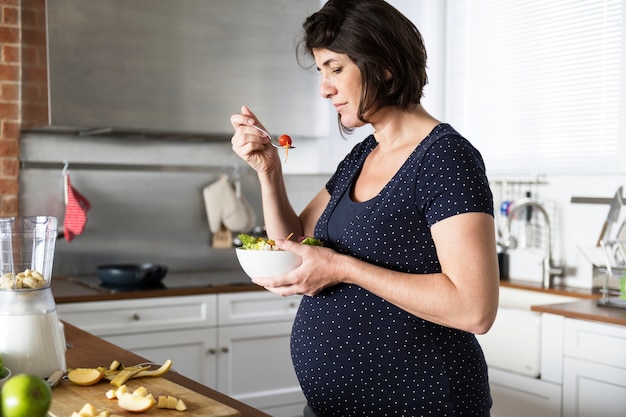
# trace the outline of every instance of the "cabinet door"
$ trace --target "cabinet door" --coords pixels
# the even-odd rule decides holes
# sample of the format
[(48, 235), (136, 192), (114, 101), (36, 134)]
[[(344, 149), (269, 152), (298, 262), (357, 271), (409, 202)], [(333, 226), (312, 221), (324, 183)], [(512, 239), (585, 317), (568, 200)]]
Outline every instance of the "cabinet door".
[(161, 297), (139, 299), (70, 303), (56, 305), (61, 319), (100, 337), (147, 332), (162, 332), (166, 330), (196, 329), (202, 327), (208, 327), (215, 326), (217, 322), (217, 300), (216, 295), (201, 295), (197, 296)]
[(561, 385), (543, 381), (540, 379), (501, 370), (490, 368), (489, 373), (491, 393), (493, 401), (493, 406), (491, 412), (491, 417), (561, 417)]
[(174, 362), (171, 369), (209, 387), (216, 388), (216, 362), (217, 358), (215, 349), (216, 341), (216, 329), (201, 329), (199, 330), (189, 330), (147, 333), (104, 337), (106, 340), (156, 363), (162, 363), (169, 358)]
[[(292, 322), (278, 322), (273, 323), (219, 327), (218, 332), (218, 390), (240, 401), (265, 411), (279, 407), (287, 408), (290, 404), (302, 410), (305, 401), (291, 363), (289, 342)], [(271, 414), (275, 417), (282, 417), (282, 415)]]
[(626, 326), (615, 325), (567, 318), (565, 324), (564, 355), (568, 356), (600, 363), (611, 366), (617, 366), (626, 367)]
[(563, 403), (563, 416), (572, 417), (623, 417), (626, 413), (626, 369), (578, 359), (569, 357), (564, 358)]
[(268, 291), (253, 291), (247, 292), (219, 294), (217, 311), (219, 327), (242, 324), (245, 325), (256, 323), (283, 322), (292, 322), (296, 314), (302, 296), (281, 297)]

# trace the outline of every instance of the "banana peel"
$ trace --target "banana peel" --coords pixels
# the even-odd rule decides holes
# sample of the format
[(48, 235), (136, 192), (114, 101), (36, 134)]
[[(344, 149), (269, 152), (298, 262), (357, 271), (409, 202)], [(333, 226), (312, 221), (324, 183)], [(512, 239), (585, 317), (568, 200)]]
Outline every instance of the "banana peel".
[(109, 379), (111, 385), (118, 387), (126, 383), (130, 379), (145, 377), (158, 377), (162, 376), (169, 371), (172, 365), (172, 361), (168, 359), (157, 369), (151, 371), (149, 366), (144, 366), (122, 367), (124, 368), (116, 373), (117, 374), (112, 373), (108, 376), (105, 372), (105, 378)]
[(118, 387), (122, 386), (130, 379), (145, 377), (158, 377), (162, 376), (168, 372), (172, 366), (172, 362), (169, 358), (158, 369), (150, 370), (150, 366), (134, 365), (136, 366), (123, 366), (119, 361), (115, 360), (107, 367), (102, 366), (95, 368), (103, 373), (103, 379), (109, 380), (111, 385)]
[(153, 370), (149, 370), (145, 369), (141, 370), (134, 376), (136, 378), (149, 376), (147, 377), (158, 377), (163, 375), (169, 371), (172, 365), (172, 361), (168, 359), (157, 369)]
[(136, 376), (143, 369), (124, 369), (120, 371), (110, 380), (110, 384), (116, 387), (120, 387), (120, 386), (125, 384), (128, 380)]

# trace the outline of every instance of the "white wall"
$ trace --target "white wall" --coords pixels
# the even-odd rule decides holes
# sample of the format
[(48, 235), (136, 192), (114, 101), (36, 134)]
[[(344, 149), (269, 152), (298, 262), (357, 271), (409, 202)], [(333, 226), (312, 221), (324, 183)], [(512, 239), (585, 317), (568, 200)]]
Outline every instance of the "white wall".
[[(557, 218), (551, 220), (559, 226), (556, 235), (555, 262), (566, 270), (565, 284), (587, 288), (591, 286), (592, 271), (591, 265), (579, 251), (578, 245), (599, 258), (595, 244), (609, 209), (608, 205), (586, 204), (571, 204), (571, 197), (588, 197), (607, 198), (612, 197), (619, 186), (626, 185), (626, 175), (549, 175), (544, 177), (548, 184), (538, 188), (539, 198), (555, 202)], [(440, 0), (387, 0), (414, 22), (424, 38), (428, 54), (428, 67), (429, 83), (425, 89), (424, 106), (435, 116), (445, 121), (444, 112), (445, 18), (445, 2)], [(361, 128), (346, 140), (341, 139), (335, 122), (336, 116), (332, 107), (328, 104), (329, 130), (329, 137), (304, 143), (298, 156), (290, 157), (290, 164), (285, 165), (286, 174), (296, 174), (309, 173), (297, 159), (301, 157), (309, 160), (309, 166), (319, 167), (322, 172), (333, 172), (338, 162), (356, 142), (361, 140), (371, 131), (370, 127)], [(297, 210), (303, 207), (324, 182), (325, 175), (315, 175), (308, 177), (293, 176), (290, 194)], [(514, 178), (535, 178), (539, 172), (518, 172)], [(311, 183), (314, 190), (307, 190), (306, 183)], [(502, 178), (495, 174), (490, 174), (490, 178), (497, 179)], [(317, 165), (310, 163), (314, 160)]]
[[(557, 245), (555, 249), (555, 262), (564, 268), (566, 274), (564, 282), (569, 285), (586, 288), (591, 286), (592, 271), (591, 264), (581, 253), (578, 246), (601, 259), (595, 244), (609, 209), (608, 205), (588, 204), (571, 204), (571, 197), (588, 197), (607, 198), (612, 197), (619, 186), (626, 185), (626, 174), (606, 175), (592, 175), (574, 174), (572, 175), (550, 175), (544, 177), (548, 184), (538, 188), (539, 198), (555, 202), (556, 211), (553, 223), (559, 226), (554, 239)], [(446, 122), (444, 115), (445, 22), (445, 2), (440, 0), (387, 0), (414, 22), (424, 38), (428, 54), (428, 63), (429, 85), (425, 88), (424, 106), (435, 116)], [(357, 131), (348, 141), (341, 141), (336, 126), (331, 121), (329, 144), (322, 152), (327, 152), (326, 156), (320, 156), (321, 164), (324, 171), (333, 172), (336, 163), (354, 144), (356, 140), (361, 140), (371, 129), (367, 127)], [(514, 178), (535, 178), (539, 172), (518, 172)], [(330, 108), (330, 120), (337, 118)], [(490, 174), (490, 178), (499, 179), (497, 175)]]

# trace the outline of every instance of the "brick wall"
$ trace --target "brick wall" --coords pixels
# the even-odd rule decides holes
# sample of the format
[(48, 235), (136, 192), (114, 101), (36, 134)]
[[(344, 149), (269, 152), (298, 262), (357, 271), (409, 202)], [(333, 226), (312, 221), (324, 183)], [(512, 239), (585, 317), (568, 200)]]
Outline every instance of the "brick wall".
[(46, 122), (47, 116), (47, 81), (45, 40), (45, 0), (0, 0), (0, 216), (14, 216), (18, 214), (19, 170), (19, 141), (21, 129)]
[(19, 0), (0, 0), (0, 87), (0, 216), (7, 216), (16, 215), (18, 210), (18, 184), (19, 164), (18, 159), (19, 153), (20, 109), (19, 97), (20, 65), (20, 17)]

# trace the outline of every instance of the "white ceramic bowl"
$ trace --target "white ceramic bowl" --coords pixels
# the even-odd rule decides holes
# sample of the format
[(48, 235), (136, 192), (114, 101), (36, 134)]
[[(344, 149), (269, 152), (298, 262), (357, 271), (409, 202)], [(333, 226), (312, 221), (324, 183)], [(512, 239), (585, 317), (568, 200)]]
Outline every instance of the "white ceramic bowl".
[(236, 253), (239, 263), (246, 274), (251, 278), (275, 276), (289, 272), (301, 264), (301, 257), (292, 252), (286, 251), (276, 251), (248, 250), (241, 248), (236, 248)]
[(5, 368), (8, 372), (8, 373), (4, 378), (0, 379), (0, 389), (6, 381), (11, 377), (11, 373), (10, 369), (5, 367)]

